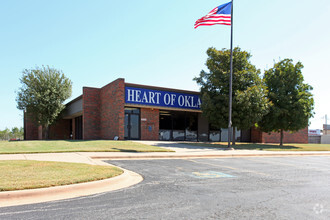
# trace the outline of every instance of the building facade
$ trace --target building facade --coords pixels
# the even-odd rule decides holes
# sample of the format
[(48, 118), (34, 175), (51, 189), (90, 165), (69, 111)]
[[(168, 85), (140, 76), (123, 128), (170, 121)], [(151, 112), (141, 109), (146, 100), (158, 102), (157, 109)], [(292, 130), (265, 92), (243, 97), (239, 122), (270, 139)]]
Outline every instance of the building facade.
[[(120, 78), (100, 88), (83, 87), (83, 94), (70, 102), (66, 105), (66, 109), (61, 118), (55, 125), (51, 126), (49, 133), (51, 139), (98, 140), (96, 139), (143, 140), (163, 140), (186, 141), (228, 141), (228, 130), (211, 127), (207, 119), (202, 116), (201, 107), (201, 101), (198, 92), (189, 91), (126, 83), (124, 79)], [(267, 134), (252, 128), (248, 130), (236, 132), (236, 140), (244, 142), (278, 142), (277, 134)], [(41, 135), (42, 129), (30, 120), (28, 111), (24, 116), (25, 140), (34, 140), (41, 139)], [(308, 133), (307, 128), (296, 133), (289, 133), (285, 134), (285, 143), (308, 143)]]

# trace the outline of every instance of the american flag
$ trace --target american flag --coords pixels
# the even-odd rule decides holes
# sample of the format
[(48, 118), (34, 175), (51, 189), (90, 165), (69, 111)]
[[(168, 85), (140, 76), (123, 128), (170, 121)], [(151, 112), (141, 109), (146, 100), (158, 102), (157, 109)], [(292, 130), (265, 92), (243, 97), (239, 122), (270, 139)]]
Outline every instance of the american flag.
[(209, 26), (217, 24), (226, 25), (231, 25), (231, 12), (232, 2), (228, 2), (215, 8), (211, 11), (205, 16), (199, 19), (195, 22), (194, 28), (196, 28), (200, 26)]

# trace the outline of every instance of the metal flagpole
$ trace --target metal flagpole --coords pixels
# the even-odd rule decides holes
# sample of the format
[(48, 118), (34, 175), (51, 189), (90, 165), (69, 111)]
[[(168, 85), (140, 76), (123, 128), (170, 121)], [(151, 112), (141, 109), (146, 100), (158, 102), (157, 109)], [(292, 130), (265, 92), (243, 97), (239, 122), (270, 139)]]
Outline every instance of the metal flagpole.
[(229, 116), (228, 133), (228, 148), (231, 148), (232, 126), (232, 87), (233, 69), (233, 0), (232, 0), (231, 11), (231, 33), (230, 52), (230, 68), (229, 87)]

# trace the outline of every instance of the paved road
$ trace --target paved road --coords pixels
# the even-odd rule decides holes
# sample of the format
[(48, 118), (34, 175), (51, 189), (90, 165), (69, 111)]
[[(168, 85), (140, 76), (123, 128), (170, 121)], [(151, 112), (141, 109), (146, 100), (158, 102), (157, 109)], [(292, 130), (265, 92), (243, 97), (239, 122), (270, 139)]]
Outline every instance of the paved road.
[(183, 160), (145, 160), (111, 161), (111, 163), (139, 173), (146, 179), (141, 183), (129, 188), (107, 193), (61, 201), (30, 205), (0, 208), (0, 219), (330, 219), (330, 157), (256, 157), (252, 158), (191, 159)]

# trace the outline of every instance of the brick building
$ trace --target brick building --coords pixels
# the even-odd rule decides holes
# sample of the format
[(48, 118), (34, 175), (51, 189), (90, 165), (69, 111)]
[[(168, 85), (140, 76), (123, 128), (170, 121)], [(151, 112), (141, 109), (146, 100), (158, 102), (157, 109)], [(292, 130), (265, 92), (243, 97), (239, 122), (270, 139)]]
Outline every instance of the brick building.
[[(199, 96), (199, 92), (195, 92), (189, 91), (126, 83), (124, 79), (120, 78), (100, 88), (83, 87), (83, 94), (67, 104), (64, 112), (60, 120), (50, 128), (50, 139), (71, 139), (80, 140), (112, 139), (151, 140), (214, 141), (227, 141), (228, 135), (227, 129), (213, 128), (202, 115), (200, 107), (201, 102)], [(263, 133), (255, 129), (251, 129), (243, 131), (236, 131), (237, 141), (248, 142), (276, 143), (279, 139), (278, 134), (269, 134)], [(32, 140), (41, 139), (41, 135), (42, 129), (34, 124), (28, 117), (29, 113), (27, 112), (24, 119), (25, 135), (25, 140)], [(307, 128), (295, 133), (286, 133), (283, 140), (287, 143), (308, 143), (308, 134)]]

